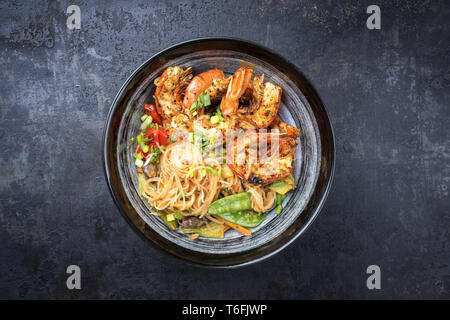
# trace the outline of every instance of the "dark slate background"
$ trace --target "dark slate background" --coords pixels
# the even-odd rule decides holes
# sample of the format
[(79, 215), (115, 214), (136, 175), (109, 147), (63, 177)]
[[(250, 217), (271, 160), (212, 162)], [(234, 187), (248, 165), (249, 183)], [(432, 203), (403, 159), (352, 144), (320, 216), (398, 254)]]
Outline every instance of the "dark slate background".
[[(275, 299), (310, 298), (450, 298), (450, 207), (449, 202), (450, 166), (450, 113), (449, 109), (450, 61), (449, 5), (447, 1), (313, 1), (111, 1), (0, 1), (0, 298), (235, 298)], [(161, 252), (142, 240), (122, 219), (109, 194), (102, 169), (101, 141), (106, 116), (115, 94), (130, 73), (153, 54), (175, 43), (204, 36), (232, 36), (250, 40), (271, 48), (295, 63), (313, 83), (327, 107), (335, 130), (337, 158), (335, 179), (327, 202), (313, 226), (291, 246), (273, 258), (253, 266), (230, 270), (212, 270), (190, 266)], [(76, 264), (82, 268), (82, 291), (68, 291), (65, 286), (66, 266)], [(366, 289), (366, 267), (372, 264), (380, 265), (382, 274), (382, 290)], [(67, 30), (65, 10), (70, 3), (81, 7), (81, 30)], [(372, 3), (381, 7), (382, 30), (368, 30), (366, 9)]]

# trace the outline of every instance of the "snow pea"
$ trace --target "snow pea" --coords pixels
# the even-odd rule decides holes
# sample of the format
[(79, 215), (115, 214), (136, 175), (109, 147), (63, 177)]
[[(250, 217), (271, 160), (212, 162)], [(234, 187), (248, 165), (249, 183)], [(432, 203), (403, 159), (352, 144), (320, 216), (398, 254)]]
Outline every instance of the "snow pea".
[(228, 212), (232, 213), (241, 211), (250, 210), (252, 207), (251, 195), (247, 191), (242, 193), (236, 194), (221, 198), (215, 201), (209, 205), (208, 210), (209, 214), (219, 214)]
[(218, 216), (226, 220), (242, 226), (245, 227), (255, 227), (262, 223), (266, 218), (264, 215), (255, 213), (256, 212), (250, 211), (239, 211), (241, 212), (237, 212), (229, 213), (231, 212), (217, 214), (217, 217)]

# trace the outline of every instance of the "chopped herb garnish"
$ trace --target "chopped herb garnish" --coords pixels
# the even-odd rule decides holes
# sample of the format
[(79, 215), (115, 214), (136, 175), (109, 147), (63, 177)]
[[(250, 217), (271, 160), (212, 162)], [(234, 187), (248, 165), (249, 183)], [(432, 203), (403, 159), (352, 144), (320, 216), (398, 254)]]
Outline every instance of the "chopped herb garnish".
[(192, 113), (196, 111), (198, 103), (196, 102), (195, 102), (191, 105), (190, 112)]
[[(202, 153), (206, 153), (212, 149), (215, 138), (213, 137), (209, 140), (208, 137), (204, 135), (204, 133), (198, 130), (197, 130), (192, 133), (192, 138), (191, 137), (191, 132), (189, 136), (189, 140), (192, 144), (193, 143), (199, 147)], [(193, 141), (192, 143), (191, 138)]]
[(158, 162), (159, 162), (160, 157), (162, 153), (161, 149), (159, 148), (155, 148), (155, 146), (151, 146), (150, 152), (150, 163), (154, 164)]
[(183, 215), (177, 212), (178, 213), (174, 213), (176, 214), (174, 215), (176, 219), (180, 220), (181, 219), (184, 217)]
[(285, 199), (286, 195), (282, 195), (277, 193), (276, 196), (276, 205), (277, 203), (276, 212), (278, 214), (280, 214), (283, 208), (282, 203), (283, 200)]
[(143, 159), (143, 155), (140, 153), (134, 153), (133, 156), (135, 159)]
[(207, 167), (209, 174), (217, 176), (219, 176), (218, 170), (217, 172), (212, 166), (208, 165), (205, 167)]
[(211, 105), (211, 102), (210, 95), (209, 95), (204, 92), (201, 92), (196, 101), (191, 105), (190, 111), (193, 115), (197, 115), (196, 110), (200, 109), (207, 106)]
[(194, 143), (194, 133), (193, 132), (189, 132), (188, 139), (189, 142)]
[(216, 108), (216, 111), (215, 116), (217, 116), (220, 122), (225, 122), (225, 120), (222, 114), (220, 109), (220, 105), (219, 104)]

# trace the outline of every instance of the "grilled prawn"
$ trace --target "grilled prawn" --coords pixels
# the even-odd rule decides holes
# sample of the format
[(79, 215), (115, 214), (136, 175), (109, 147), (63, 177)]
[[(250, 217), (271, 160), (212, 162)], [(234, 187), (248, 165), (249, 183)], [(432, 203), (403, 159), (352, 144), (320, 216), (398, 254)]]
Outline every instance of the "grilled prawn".
[(238, 69), (232, 77), (228, 85), (227, 91), (221, 102), (220, 108), (223, 115), (228, 118), (235, 114), (239, 106), (239, 100), (245, 92), (249, 85), (251, 80), (253, 70), (251, 68), (247, 68), (243, 67), (243, 68)]
[(159, 78), (157, 78), (154, 82), (157, 87), (154, 96), (158, 111), (164, 118), (169, 118), (178, 114), (182, 111), (182, 106), (180, 103), (180, 96), (182, 92), (192, 78), (192, 67), (186, 68), (175, 66), (173, 67), (168, 67)]
[[(225, 76), (222, 70), (216, 69), (212, 69), (199, 74), (193, 78), (189, 84), (186, 89), (184, 98), (183, 102), (184, 108), (189, 110), (191, 106), (197, 99), (201, 92), (208, 90), (207, 93), (211, 95), (216, 94), (216, 95), (223, 91)], [(216, 97), (213, 95), (212, 100)]]
[[(275, 181), (280, 180), (290, 175), (293, 170), (293, 162), (296, 144), (295, 138), (277, 130), (269, 132), (261, 132), (251, 131), (237, 138), (231, 145), (227, 147), (227, 163), (231, 170), (244, 181), (256, 185), (266, 185)], [(261, 156), (262, 152), (265, 151), (265, 155)], [(265, 147), (266, 150), (260, 150)]]

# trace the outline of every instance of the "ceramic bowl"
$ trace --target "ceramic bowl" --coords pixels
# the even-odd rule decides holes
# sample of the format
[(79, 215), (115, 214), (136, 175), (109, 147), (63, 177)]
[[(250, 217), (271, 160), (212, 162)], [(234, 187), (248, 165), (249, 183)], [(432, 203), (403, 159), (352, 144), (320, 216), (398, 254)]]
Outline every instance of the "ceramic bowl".
[[(318, 95), (311, 85), (295, 66), (277, 54), (259, 45), (242, 40), (223, 38), (207, 38), (194, 40), (175, 45), (151, 57), (131, 74), (115, 97), (108, 115), (104, 134), (103, 153), (106, 179), (113, 198), (123, 216), (134, 229), (147, 240), (173, 255), (196, 264), (227, 267), (243, 265), (259, 261), (280, 251), (302, 234), (311, 224), (318, 214), (325, 200), (330, 187), (334, 168), (334, 141), (332, 129), (326, 110)], [(141, 123), (140, 118), (144, 111), (144, 104), (154, 102), (153, 96), (155, 89), (154, 80), (170, 65), (192, 66), (196, 74), (212, 68), (220, 68), (229, 76), (241, 66), (252, 66), (254, 75), (264, 75), (265, 79), (284, 88), (279, 114), (282, 120), (300, 129), (301, 134), (297, 148), (294, 175), (297, 188), (283, 201), (284, 209), (278, 216), (274, 211), (267, 214), (267, 219), (260, 225), (252, 230), (252, 236), (246, 237), (233, 230), (227, 232), (223, 239), (210, 239), (201, 237), (195, 240), (189, 240), (185, 234), (170, 229), (159, 217), (149, 214), (150, 208), (147, 202), (138, 194), (138, 180), (133, 156), (134, 150), (128, 142), (130, 138), (137, 135)]]

